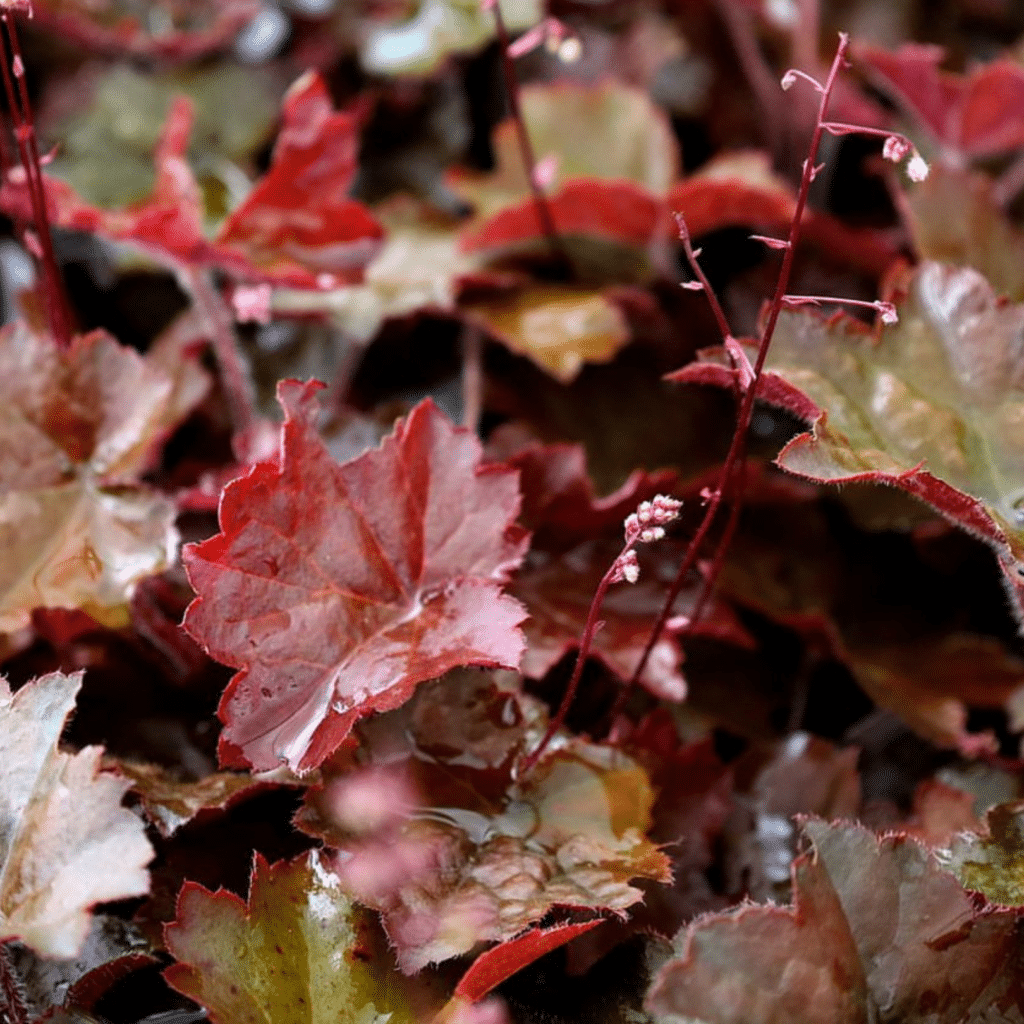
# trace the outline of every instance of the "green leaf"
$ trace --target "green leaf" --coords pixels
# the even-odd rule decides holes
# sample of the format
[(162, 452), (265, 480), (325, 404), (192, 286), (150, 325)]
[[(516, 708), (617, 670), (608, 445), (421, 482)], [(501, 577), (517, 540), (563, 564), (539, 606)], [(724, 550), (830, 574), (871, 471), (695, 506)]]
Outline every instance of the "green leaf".
[(373, 946), (372, 920), (343, 894), (338, 880), (315, 851), (295, 860), (269, 865), (259, 854), (255, 855), (248, 902), (223, 889), (213, 894), (198, 884), (187, 882), (180, 893), (176, 920), (165, 928), (166, 947), (178, 961), (164, 972), (167, 981), (176, 989), (205, 1006), (215, 1024), (398, 1024), (415, 1019), (399, 988), (396, 972)]
[[(495, 36), (495, 22), (493, 13), (483, 9), (480, 0), (421, 0), (412, 16), (405, 21), (383, 25), (371, 30), (361, 50), (361, 58), (364, 68), (371, 73), (389, 75), (414, 74), (423, 75), (432, 73), (440, 63), (450, 56), (479, 49)], [(500, 0), (501, 10), (510, 32), (534, 26), (543, 16), (542, 0)]]

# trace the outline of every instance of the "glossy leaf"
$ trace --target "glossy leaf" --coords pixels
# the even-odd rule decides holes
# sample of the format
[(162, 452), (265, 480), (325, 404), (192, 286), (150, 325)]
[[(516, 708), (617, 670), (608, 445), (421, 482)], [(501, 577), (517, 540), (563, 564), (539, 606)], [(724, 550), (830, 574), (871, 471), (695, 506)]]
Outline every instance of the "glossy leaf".
[(13, 695), (5, 680), (0, 679), (0, 940), (16, 938), (44, 956), (68, 958), (76, 955), (90, 930), (90, 909), (94, 904), (144, 894), (148, 889), (146, 866), (153, 854), (140, 819), (120, 805), (129, 783), (100, 769), (101, 748), (89, 747), (73, 755), (58, 752), (58, 741), (81, 684), (82, 674), (66, 675), (56, 672), (31, 681)]
[(185, 627), (217, 659), (241, 669), (223, 695), (221, 754), (225, 764), (270, 769), (282, 762), (303, 773), (318, 765), (340, 744), (358, 718), (403, 704), (417, 684), (458, 665), (517, 666), (522, 650), (520, 604), (501, 594), (501, 585), (523, 555), (525, 539), (513, 522), (519, 502), (514, 473), (496, 468), (480, 470), (480, 445), (467, 432), (455, 429), (430, 402), (421, 403), (377, 449), (341, 466), (331, 459), (315, 428), (318, 384), (281, 383), (278, 395), (286, 414), (280, 460), (261, 464), (226, 488), (220, 506), (221, 535), (186, 549), (185, 562), (198, 597), (186, 614)]
[(214, 1024), (268, 1024), (272, 1021), (356, 1024), (403, 1024), (416, 1019), (397, 986), (393, 967), (376, 954), (367, 936), (371, 926), (366, 914), (351, 903), (319, 853), (315, 851), (293, 861), (270, 865), (256, 853), (247, 902), (224, 889), (213, 893), (188, 881), (179, 895), (176, 919), (165, 928), (167, 950), (179, 961), (164, 971), (169, 985), (205, 1006)]

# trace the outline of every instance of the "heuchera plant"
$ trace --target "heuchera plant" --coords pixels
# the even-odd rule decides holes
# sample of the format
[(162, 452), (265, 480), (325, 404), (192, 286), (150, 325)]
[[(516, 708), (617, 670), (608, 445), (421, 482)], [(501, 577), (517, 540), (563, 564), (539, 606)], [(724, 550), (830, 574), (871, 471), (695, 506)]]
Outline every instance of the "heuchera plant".
[[(485, 0), (341, 1), (0, 0), (1, 71), (8, 119), (0, 152), (0, 760), (0, 1020), (462, 1024), (578, 1020), (716, 1024), (1021, 1021), (1024, 1017), (1024, 753), (1024, 227), (1024, 71), (1020, 12), (957, 6), (951, 51), (914, 39), (912, 13), (863, 0), (842, 9), (863, 39), (833, 32), (836, 10), (818, 3)], [(256, 108), (201, 102), (216, 68), (230, 69), (279, 105), (270, 130)], [(148, 189), (117, 163), (139, 138), (156, 139)], [(116, 118), (103, 116), (129, 64), (134, 85)], [(91, 153), (102, 187), (63, 153)]]

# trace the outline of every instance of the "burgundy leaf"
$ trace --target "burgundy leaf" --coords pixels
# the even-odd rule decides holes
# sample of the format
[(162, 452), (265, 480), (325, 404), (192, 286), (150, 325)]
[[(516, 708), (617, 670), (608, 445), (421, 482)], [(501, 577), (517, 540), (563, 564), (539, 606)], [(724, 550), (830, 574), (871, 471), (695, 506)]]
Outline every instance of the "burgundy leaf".
[(870, 46), (857, 46), (856, 53), (859, 62), (865, 65), (874, 81), (932, 134), (938, 143), (953, 154), (969, 159), (990, 156), (1024, 145), (1024, 68), (1014, 61), (1002, 59), (981, 66), (965, 74), (953, 74), (939, 70), (944, 54), (941, 47), (906, 43), (894, 52)]
[(611, 494), (598, 496), (588, 473), (585, 448), (579, 444), (544, 444), (522, 436), (513, 424), (493, 431), (488, 443), (488, 455), (520, 471), (522, 502), (520, 522), (533, 533), (534, 545), (549, 549), (569, 546), (610, 533), (619, 534), (626, 516), (635, 511), (638, 504), (660, 493), (670, 493), (678, 475), (670, 469), (649, 473), (637, 469)]
[[(181, 96), (172, 103), (155, 156), (156, 177), (152, 193), (145, 200), (123, 210), (107, 211), (88, 204), (67, 184), (43, 175), (50, 223), (71, 230), (91, 232), (140, 247), (171, 268), (215, 266), (244, 278), (303, 288), (327, 287), (360, 279), (363, 268), (376, 252), (384, 231), (363, 205), (346, 197), (355, 171), (358, 135), (356, 118), (333, 111), (322, 78), (312, 73), (296, 81), (284, 100), (284, 122), (269, 170), (238, 209), (227, 219), (215, 241), (204, 235), (201, 191), (186, 157), (193, 118), (192, 102)], [(23, 172), (15, 168), (0, 189), (0, 208), (30, 221), (31, 209)]]
[(527, 538), (513, 523), (519, 503), (515, 473), (501, 467), (480, 469), (481, 447), (470, 433), (454, 428), (429, 400), (420, 404), (378, 448), (340, 466), (331, 459), (315, 428), (318, 383), (289, 382), (279, 384), (278, 395), (286, 414), (280, 460), (259, 464), (225, 489), (220, 508), (221, 534), (185, 551), (186, 566), (198, 597), (186, 614), (185, 627), (217, 659), (241, 669), (223, 696), (220, 712), (227, 726), (220, 742), (224, 764), (270, 769), (283, 762), (302, 773), (315, 767), (339, 745), (359, 717), (403, 704), (417, 684), (459, 665), (516, 666), (522, 653), (522, 606), (501, 594), (501, 586), (524, 553)]
[(814, 848), (793, 865), (794, 905), (790, 908), (748, 905), (699, 920), (677, 938), (676, 956), (661, 969), (648, 995), (647, 1007), (659, 1022), (695, 1017), (712, 1024), (781, 1024), (792, 1021), (860, 1024), (871, 1019), (932, 1021), (938, 1024), (1000, 1018), (1000, 1009), (1019, 1005), (1017, 912), (979, 909), (952, 874), (946, 872), (923, 847), (901, 835), (889, 835), (880, 840), (859, 826), (811, 820), (803, 826)]

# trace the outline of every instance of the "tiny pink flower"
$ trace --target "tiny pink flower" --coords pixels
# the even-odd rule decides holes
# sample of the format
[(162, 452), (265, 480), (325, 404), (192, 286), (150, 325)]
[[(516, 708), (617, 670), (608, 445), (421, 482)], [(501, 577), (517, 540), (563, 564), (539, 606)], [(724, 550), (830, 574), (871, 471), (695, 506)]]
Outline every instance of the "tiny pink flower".
[(624, 530), (627, 543), (649, 543), (665, 536), (664, 526), (678, 517), (682, 502), (664, 495), (657, 495), (652, 500), (641, 502), (636, 512), (629, 515), (624, 522)]
[(637, 582), (639, 575), (639, 566), (635, 550), (629, 549), (619, 556), (613, 566), (610, 583), (620, 582), (624, 580), (632, 584)]
[(254, 322), (262, 324), (268, 324), (271, 318), (271, 286), (266, 283), (252, 286), (240, 285), (235, 288), (232, 294), (231, 299), (236, 318), (240, 322)]
[(899, 318), (895, 307), (891, 302), (883, 301), (878, 301), (875, 305), (879, 312), (882, 323), (889, 325), (898, 324)]
[(911, 150), (911, 144), (904, 138), (897, 135), (890, 135), (885, 141), (883, 148), (882, 155), (884, 159), (896, 163), (900, 163)]
[(907, 174), (910, 179), (915, 182), (919, 182), (923, 181), (928, 177), (929, 171), (929, 167), (927, 163), (919, 154), (915, 152), (907, 167)]

